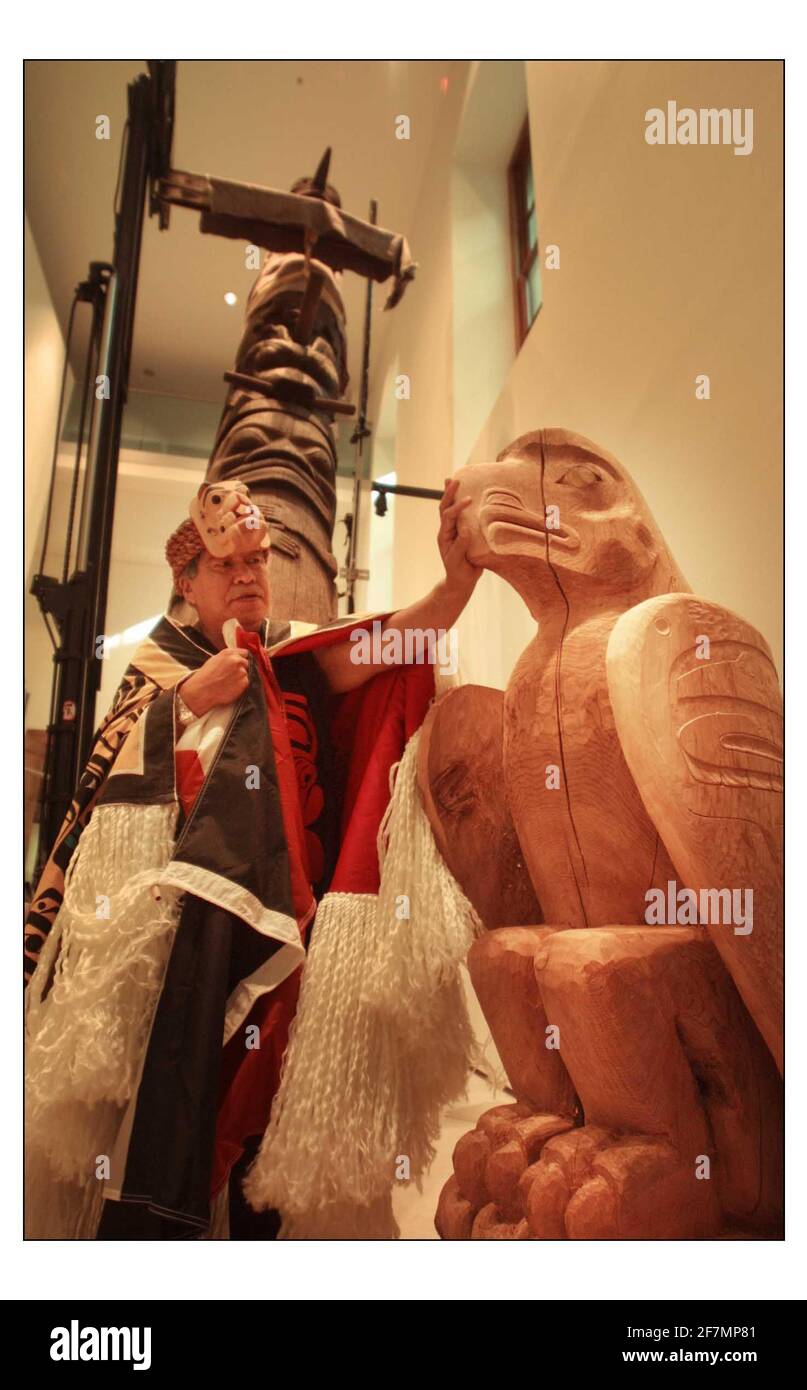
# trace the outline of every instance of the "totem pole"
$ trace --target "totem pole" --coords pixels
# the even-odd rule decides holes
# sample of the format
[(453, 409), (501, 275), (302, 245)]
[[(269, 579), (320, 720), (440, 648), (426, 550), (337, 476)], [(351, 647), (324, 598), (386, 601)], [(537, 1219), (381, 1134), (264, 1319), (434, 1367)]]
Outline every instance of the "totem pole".
[[(354, 414), (354, 408), (343, 399), (348, 384), (345, 312), (336, 274), (343, 266), (374, 278), (382, 278), (366, 253), (378, 251), (379, 230), (341, 213), (339, 194), (327, 181), (331, 150), (327, 149), (313, 178), (296, 181), (290, 201), (318, 200), (327, 206), (325, 236), (320, 228), (287, 226), (289, 247), (302, 246), (302, 250), (270, 250), (248, 298), (245, 325), (233, 372), (224, 373), (230, 387), (206, 476), (208, 482), (242, 479), (266, 516), (271, 528), (270, 580), (273, 618), (325, 623), (336, 617), (336, 560), (331, 546), (336, 512), (336, 414)], [(408, 258), (404, 240), (382, 232), (388, 247), (398, 246), (398, 271)], [(388, 304), (396, 303), (403, 283), (400, 279)], [(221, 231), (221, 227), (203, 223), (203, 230)], [(383, 273), (393, 272), (389, 260)]]

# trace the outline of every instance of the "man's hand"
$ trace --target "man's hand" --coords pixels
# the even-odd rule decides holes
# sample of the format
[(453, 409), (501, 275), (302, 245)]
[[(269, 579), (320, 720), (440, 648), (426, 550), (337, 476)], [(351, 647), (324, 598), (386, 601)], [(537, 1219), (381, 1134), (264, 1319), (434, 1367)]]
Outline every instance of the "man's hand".
[(439, 505), (440, 513), (440, 528), (438, 534), (438, 546), (445, 569), (448, 588), (466, 596), (466, 602), (482, 573), (481, 568), (470, 563), (466, 556), (467, 538), (460, 536), (458, 528), (459, 517), (473, 499), (468, 497), (456, 502), (459, 479), (445, 479), (445, 490)]
[(233, 703), (248, 686), (249, 653), (242, 649), (227, 648), (208, 658), (202, 666), (182, 683), (180, 689), (181, 698), (194, 715), (200, 717), (215, 706)]
[[(481, 567), (472, 564), (466, 557), (468, 538), (459, 534), (458, 520), (472, 499), (467, 497), (456, 503), (459, 479), (448, 480), (440, 504), (440, 525), (437, 540), (446, 575), (427, 596), (407, 608), (396, 612), (383, 624), (382, 633), (394, 628), (405, 634), (408, 629), (418, 630), (431, 629), (437, 637), (451, 628), (469, 600), (482, 571)], [(371, 677), (390, 668), (384, 663), (356, 664), (351, 659), (351, 644), (346, 641), (316, 650), (314, 654), (325, 674), (332, 691), (341, 693), (359, 686)]]

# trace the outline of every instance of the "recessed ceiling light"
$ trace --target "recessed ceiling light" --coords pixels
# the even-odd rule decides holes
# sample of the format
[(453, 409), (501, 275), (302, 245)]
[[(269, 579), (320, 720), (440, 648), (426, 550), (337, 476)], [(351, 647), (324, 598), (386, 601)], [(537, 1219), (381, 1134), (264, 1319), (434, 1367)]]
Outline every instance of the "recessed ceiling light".
[(235, 293), (231, 292), (226, 292), (224, 296), (225, 301), (228, 305), (232, 306), (237, 303), (237, 297)]

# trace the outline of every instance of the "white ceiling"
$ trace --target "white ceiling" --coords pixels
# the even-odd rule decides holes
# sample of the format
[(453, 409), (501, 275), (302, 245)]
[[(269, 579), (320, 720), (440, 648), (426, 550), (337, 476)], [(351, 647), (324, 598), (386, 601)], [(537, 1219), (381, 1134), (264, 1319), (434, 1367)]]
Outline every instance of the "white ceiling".
[[(287, 189), (297, 177), (311, 174), (327, 144), (333, 147), (330, 180), (339, 189), (344, 209), (366, 218), (371, 197), (378, 199), (380, 225), (408, 236), (415, 260), (429, 254), (410, 240), (417, 198), (444, 94), (442, 80), (459, 81), (466, 64), (435, 61), (226, 61), (181, 61), (177, 68), (176, 113), (172, 161), (175, 168)], [(26, 64), (26, 208), (59, 319), (65, 330), (73, 288), (85, 275), (90, 261), (112, 258), (113, 208), (128, 83), (147, 67), (143, 61), (31, 61)], [(245, 270), (242, 243), (199, 233), (197, 213), (176, 207), (168, 231), (160, 233), (155, 219), (145, 220), (131, 379), (132, 388), (214, 402), (225, 400), (222, 372), (231, 366), (242, 327), (244, 300), (256, 272)], [(360, 366), (365, 282), (348, 272), (342, 280), (348, 318), (350, 394), (355, 400)], [(376, 287), (373, 332), (377, 348), (387, 286)], [(411, 118), (411, 140), (396, 140), (394, 118), (403, 113)], [(96, 117), (110, 117), (110, 141), (95, 139)], [(230, 309), (223, 300), (226, 290), (238, 294), (238, 304)], [(417, 279), (406, 293), (418, 294)]]

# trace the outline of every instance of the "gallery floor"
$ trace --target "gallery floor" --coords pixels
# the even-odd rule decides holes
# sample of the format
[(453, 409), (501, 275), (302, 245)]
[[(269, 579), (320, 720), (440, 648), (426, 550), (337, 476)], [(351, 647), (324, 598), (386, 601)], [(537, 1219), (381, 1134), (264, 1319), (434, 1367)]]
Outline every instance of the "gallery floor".
[(403, 1187), (394, 1194), (393, 1207), (400, 1230), (401, 1239), (419, 1240), (438, 1239), (433, 1222), (441, 1189), (452, 1173), (452, 1152), (459, 1138), (474, 1126), (481, 1114), (495, 1105), (513, 1103), (513, 1096), (506, 1092), (494, 1089), (488, 1080), (473, 1072), (469, 1077), (467, 1097), (450, 1106), (445, 1110), (435, 1159), (423, 1183), (423, 1193), (418, 1192), (416, 1186)]

